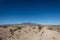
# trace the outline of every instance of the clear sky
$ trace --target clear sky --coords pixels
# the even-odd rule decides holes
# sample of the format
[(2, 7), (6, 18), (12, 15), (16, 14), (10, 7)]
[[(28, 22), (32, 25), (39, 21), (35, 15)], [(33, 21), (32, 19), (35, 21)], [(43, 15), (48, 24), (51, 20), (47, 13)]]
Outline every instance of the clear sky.
[(60, 0), (0, 0), (0, 24), (13, 24), (25, 22), (39, 23), (42, 24), (60, 24)]

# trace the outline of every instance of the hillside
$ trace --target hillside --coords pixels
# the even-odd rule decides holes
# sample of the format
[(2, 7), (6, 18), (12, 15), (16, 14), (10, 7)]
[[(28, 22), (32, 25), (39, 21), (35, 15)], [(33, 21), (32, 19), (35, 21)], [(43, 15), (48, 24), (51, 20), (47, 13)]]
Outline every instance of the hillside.
[(23, 24), (19, 24), (7, 25), (0, 25), (0, 40), (60, 40), (60, 25), (43, 25), (32, 23), (21, 23)]

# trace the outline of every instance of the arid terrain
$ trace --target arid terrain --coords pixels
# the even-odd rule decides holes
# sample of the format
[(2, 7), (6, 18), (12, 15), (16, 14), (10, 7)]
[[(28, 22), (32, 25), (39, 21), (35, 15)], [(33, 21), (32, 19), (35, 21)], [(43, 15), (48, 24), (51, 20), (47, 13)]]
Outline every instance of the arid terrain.
[(30, 23), (23, 23), (25, 24), (21, 24), (9, 25), (0, 25), (0, 40), (60, 40), (60, 25), (43, 25)]

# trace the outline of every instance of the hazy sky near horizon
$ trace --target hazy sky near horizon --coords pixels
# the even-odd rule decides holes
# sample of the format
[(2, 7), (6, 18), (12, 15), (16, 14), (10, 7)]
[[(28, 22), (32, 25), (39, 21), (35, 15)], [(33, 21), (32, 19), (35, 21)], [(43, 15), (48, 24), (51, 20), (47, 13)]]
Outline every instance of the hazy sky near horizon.
[(13, 24), (25, 22), (39, 23), (42, 24), (60, 24), (60, 0), (0, 0), (0, 24)]

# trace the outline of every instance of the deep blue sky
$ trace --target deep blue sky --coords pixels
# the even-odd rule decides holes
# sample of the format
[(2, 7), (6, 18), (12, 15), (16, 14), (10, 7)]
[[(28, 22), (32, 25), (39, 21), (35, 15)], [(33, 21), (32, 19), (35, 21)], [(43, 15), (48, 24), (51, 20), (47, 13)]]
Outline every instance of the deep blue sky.
[(60, 24), (60, 0), (0, 0), (0, 24), (12, 24), (26, 22), (38, 23), (42, 24)]

